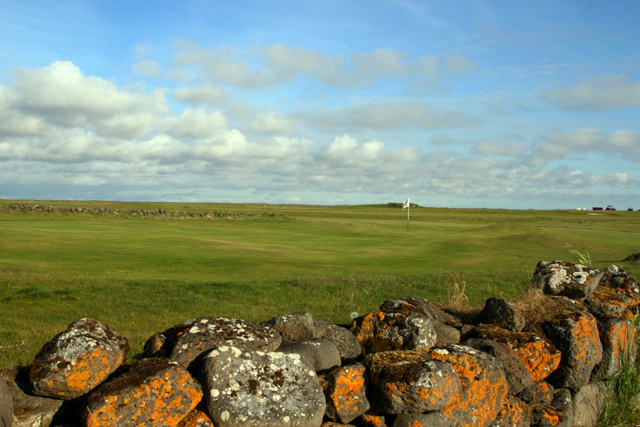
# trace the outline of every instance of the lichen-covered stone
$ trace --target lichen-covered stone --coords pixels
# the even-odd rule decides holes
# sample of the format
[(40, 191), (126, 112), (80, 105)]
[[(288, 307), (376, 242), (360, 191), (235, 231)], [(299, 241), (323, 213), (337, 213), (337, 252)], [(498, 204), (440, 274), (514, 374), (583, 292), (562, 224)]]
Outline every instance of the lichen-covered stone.
[(603, 349), (603, 354), (602, 361), (592, 370), (591, 378), (607, 378), (612, 376), (618, 372), (622, 367), (624, 363), (634, 363), (636, 352), (636, 330), (632, 321), (621, 317), (603, 316), (598, 321), (598, 330)]
[(361, 355), (362, 349), (359, 342), (353, 333), (348, 329), (325, 320), (315, 319), (314, 322), (316, 333), (316, 338), (324, 338), (334, 343), (339, 350), (341, 358), (344, 360), (356, 359)]
[(550, 404), (555, 409), (560, 419), (560, 421), (556, 427), (572, 427), (574, 424), (574, 415), (572, 397), (570, 390), (566, 388), (562, 388), (555, 390), (553, 399)]
[(567, 305), (567, 311), (565, 315), (551, 321), (544, 326), (547, 336), (562, 353), (561, 362), (557, 369), (546, 380), (557, 388), (563, 387), (576, 389), (587, 383), (595, 366), (602, 360), (603, 353), (596, 320), (589, 312), (583, 311), (581, 305), (565, 298), (559, 302)]
[(201, 381), (205, 389), (205, 398), (208, 412), (217, 427), (265, 426), (270, 427), (321, 426), (326, 407), (325, 398), (315, 370), (297, 354), (286, 354), (278, 352), (268, 353), (257, 351), (243, 351), (234, 347), (223, 346), (209, 352), (202, 362)]
[(279, 315), (266, 322), (263, 322), (262, 325), (267, 326), (277, 331), (281, 334), (283, 340), (288, 341), (295, 341), (313, 339), (318, 337), (316, 333), (315, 321), (310, 312), (294, 312)]
[(37, 395), (62, 399), (72, 399), (87, 393), (102, 382), (121, 365), (125, 359), (129, 349), (128, 341), (109, 326), (95, 319), (84, 318), (70, 324), (68, 328), (47, 343), (43, 347), (35, 357), (30, 369), (29, 376), (33, 389), (33, 393)]
[(472, 425), (480, 427), (489, 426), (496, 418), (501, 408), (505, 405), (508, 393), (508, 387), (505, 375), (500, 362), (495, 357), (467, 346), (454, 344), (435, 347), (428, 351), (428, 358), (449, 363), (454, 369), (460, 381), (459, 391), (451, 400), (450, 404), (440, 412), (450, 419), (462, 425)]
[(443, 311), (439, 305), (424, 299), (409, 297), (405, 297), (385, 301), (380, 307), (380, 311), (393, 312), (415, 312), (423, 314), (430, 319), (435, 320), (449, 326), (456, 328), (462, 327), (462, 322), (456, 317)]
[(436, 335), (433, 325), (433, 321), (422, 314), (413, 312), (388, 312), (378, 311), (355, 319), (350, 329), (361, 344), (364, 353), (373, 353), (381, 351), (404, 350), (427, 350), (436, 343)]
[(186, 417), (181, 420), (177, 427), (215, 427), (213, 422), (205, 412), (197, 407), (188, 413)]
[(500, 410), (494, 422), (493, 422), (492, 427), (529, 427), (531, 424), (531, 417), (529, 414), (527, 409), (521, 401), (510, 395), (507, 397), (507, 401), (504, 406)]
[(539, 404), (531, 406), (532, 416), (532, 424), (541, 427), (545, 427), (558, 426), (561, 421), (561, 418), (556, 408), (555, 408), (550, 405)]
[(341, 362), (340, 353), (337, 347), (331, 341), (320, 338), (301, 341), (284, 341), (276, 351), (286, 353), (295, 353), (302, 357), (317, 371), (329, 369), (335, 366), (340, 366)]
[(390, 352), (378, 352), (371, 356), (369, 364), (370, 392), (375, 408), (389, 414), (413, 414), (441, 410), (447, 407), (460, 388), (460, 380), (451, 364), (429, 358), (425, 352), (407, 351), (394, 351)]
[(204, 317), (186, 321), (150, 338), (145, 345), (146, 355), (150, 357), (159, 356), (164, 356), (168, 357), (193, 371), (206, 351), (222, 346), (232, 346), (246, 350), (273, 351), (278, 348), (283, 338), (276, 330), (244, 320), (221, 317)]
[(359, 424), (363, 427), (387, 427), (386, 419), (383, 415), (379, 415), (371, 413), (366, 413), (361, 415), (358, 419)]
[(28, 376), (29, 367), (10, 367), (0, 369), (0, 377), (4, 379), (12, 396), (14, 423), (14, 427), (49, 427), (52, 422), (54, 417), (63, 404), (62, 400), (32, 395), (31, 390), (31, 386)]
[(593, 293), (604, 273), (586, 266), (562, 261), (554, 261), (552, 262), (540, 261), (536, 267), (532, 281), (533, 285), (543, 290), (544, 293), (555, 296), (564, 296), (578, 300), (583, 300)]
[(355, 364), (333, 368), (320, 374), (320, 382), (325, 395), (327, 404), (326, 415), (333, 420), (347, 424), (370, 409), (369, 401), (367, 400), (365, 382), (366, 371), (364, 366), (360, 364)]
[(550, 384), (544, 381), (541, 381), (530, 386), (518, 393), (517, 397), (523, 401), (529, 404), (550, 404), (554, 396), (555, 388)]
[(202, 389), (196, 380), (178, 363), (165, 358), (142, 359), (125, 373), (104, 383), (90, 394), (81, 415), (83, 421), (87, 427), (137, 427), (141, 426), (174, 427), (193, 410), (202, 398)]

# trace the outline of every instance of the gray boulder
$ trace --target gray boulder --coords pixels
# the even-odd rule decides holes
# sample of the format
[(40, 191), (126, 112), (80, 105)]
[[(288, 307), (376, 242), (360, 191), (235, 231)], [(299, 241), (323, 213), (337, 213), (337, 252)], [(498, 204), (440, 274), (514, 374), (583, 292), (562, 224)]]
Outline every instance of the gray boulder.
[(351, 330), (358, 340), (365, 353), (374, 353), (380, 351), (403, 350), (427, 350), (436, 343), (436, 335), (434, 327), (434, 321), (422, 314), (415, 312), (385, 312), (379, 311), (355, 319), (352, 325)]
[(505, 300), (500, 298), (490, 298), (486, 300), (485, 305), (480, 315), (480, 322), (490, 324), (494, 324), (502, 328), (516, 332), (520, 332), (524, 329), (526, 322), (524, 318), (514, 309), (512, 305)]
[(338, 349), (343, 360), (356, 359), (361, 355), (362, 349), (359, 342), (353, 333), (348, 329), (325, 320), (315, 319), (314, 322), (316, 333), (316, 338), (324, 338), (334, 343)]
[(298, 354), (306, 361), (317, 371), (329, 369), (335, 366), (340, 366), (341, 362), (340, 354), (338, 349), (331, 341), (321, 338), (302, 341), (284, 341), (276, 351), (288, 354)]
[(310, 312), (294, 312), (293, 313), (281, 314), (262, 324), (277, 331), (282, 335), (282, 339), (286, 341), (296, 341), (317, 338), (315, 322)]
[(315, 370), (297, 354), (286, 354), (278, 352), (268, 353), (257, 351), (243, 351), (234, 347), (223, 346), (211, 351), (202, 361), (201, 382), (205, 389), (206, 406), (209, 414), (217, 427), (263, 426), (268, 427), (321, 426), (326, 407), (325, 398)]
[(532, 285), (542, 289), (545, 294), (556, 296), (564, 296), (578, 300), (583, 300), (593, 293), (604, 274), (605, 273), (583, 265), (560, 261), (554, 261), (552, 262), (540, 261), (537, 266), (532, 281)]
[(607, 384), (604, 382), (593, 382), (585, 385), (572, 394), (572, 398), (573, 426), (578, 427), (596, 427), (605, 404), (607, 397)]

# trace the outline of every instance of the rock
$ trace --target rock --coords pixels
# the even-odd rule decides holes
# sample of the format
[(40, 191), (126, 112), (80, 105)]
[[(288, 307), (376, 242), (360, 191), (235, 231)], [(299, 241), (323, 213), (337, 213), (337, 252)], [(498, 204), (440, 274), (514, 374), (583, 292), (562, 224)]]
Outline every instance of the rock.
[(157, 334), (150, 338), (145, 345), (146, 355), (150, 357), (157, 356), (167, 356), (181, 364), (185, 367), (195, 372), (197, 364), (207, 351), (222, 346), (233, 346), (246, 350), (273, 351), (278, 348), (282, 340), (281, 335), (271, 328), (240, 319), (206, 317), (187, 321), (173, 327), (159, 335)]
[(207, 414), (202, 410), (197, 407), (188, 413), (186, 417), (181, 420), (177, 427), (215, 427), (213, 423)]
[[(393, 424), (393, 427), (455, 427), (466, 426), (467, 424), (461, 424), (457, 421), (450, 418), (441, 412), (429, 412), (431, 413), (419, 414), (401, 414), (397, 416)], [(473, 424), (468, 424), (469, 425), (475, 425)]]
[(489, 354), (497, 358), (502, 364), (505, 373), (510, 394), (514, 395), (534, 384), (531, 374), (518, 355), (505, 344), (493, 340), (477, 338), (466, 340), (465, 344)]
[(576, 392), (572, 394), (573, 410), (573, 426), (578, 427), (594, 427), (598, 426), (599, 419), (605, 404), (607, 397), (607, 384), (604, 382), (592, 382), (581, 387)]
[(532, 285), (542, 289), (545, 294), (556, 296), (564, 296), (578, 300), (583, 300), (593, 293), (604, 273), (586, 266), (560, 261), (549, 262), (541, 261), (537, 266), (532, 281)]
[(555, 409), (559, 417), (559, 422), (556, 427), (572, 427), (574, 424), (574, 414), (572, 398), (570, 390), (565, 388), (555, 390), (553, 399), (550, 404)]
[(513, 396), (508, 396), (506, 404), (501, 409), (491, 427), (529, 427), (532, 421), (530, 416), (528, 410), (522, 402)]
[(554, 395), (555, 388), (551, 385), (545, 381), (541, 381), (530, 386), (526, 388), (516, 395), (517, 397), (523, 401), (529, 404), (550, 404), (553, 399)]
[(330, 341), (321, 338), (302, 341), (284, 341), (276, 351), (288, 354), (294, 353), (299, 355), (304, 359), (317, 371), (324, 370), (341, 365), (341, 360), (338, 348)]
[(45, 344), (36, 356), (31, 366), (29, 374), (30, 381), (33, 387), (33, 393), (37, 395), (68, 400), (75, 398), (87, 393), (101, 383), (123, 363), (129, 350), (128, 341), (107, 325), (97, 320), (85, 318), (74, 322), (64, 331)]
[(604, 274), (600, 282), (603, 286), (631, 291), (631, 295), (635, 295), (636, 302), (640, 296), (640, 283), (630, 274), (614, 265), (610, 265), (604, 272)]
[(557, 369), (546, 380), (557, 388), (563, 387), (576, 389), (587, 383), (595, 366), (602, 360), (602, 345), (600, 341), (596, 320), (589, 312), (583, 311), (581, 305), (565, 298), (559, 302), (567, 305), (567, 310), (564, 316), (555, 319), (543, 326), (547, 336), (562, 353), (561, 362)]
[(503, 299), (497, 298), (488, 298), (480, 315), (480, 322), (485, 323), (494, 324), (502, 328), (516, 332), (521, 332), (525, 326), (526, 322), (524, 318), (516, 311), (510, 303)]
[(436, 304), (424, 299), (409, 297), (386, 300), (380, 307), (380, 311), (391, 312), (415, 312), (423, 314), (430, 319), (435, 320), (451, 327), (457, 328), (462, 327), (462, 322), (456, 317), (445, 312)]
[(561, 420), (560, 416), (556, 408), (555, 408), (550, 405), (538, 404), (530, 407), (532, 414), (531, 416), (533, 425), (543, 427), (558, 426)]
[(202, 398), (202, 389), (196, 380), (178, 363), (165, 358), (142, 359), (125, 373), (106, 382), (90, 393), (80, 417), (87, 427), (115, 426), (122, 427), (134, 427), (151, 424), (155, 427), (174, 427), (193, 410)]
[(503, 369), (500, 362), (493, 356), (463, 345), (454, 344), (438, 346), (427, 351), (429, 358), (446, 362), (452, 365), (460, 381), (459, 391), (452, 399), (449, 405), (440, 412), (450, 419), (461, 424), (467, 424), (481, 427), (491, 425), (502, 407), (507, 403), (508, 387)]
[(64, 402), (62, 400), (32, 395), (31, 386), (28, 376), (29, 367), (12, 367), (0, 369), (0, 376), (5, 380), (10, 392), (13, 396), (14, 412), (13, 427), (49, 427), (53, 421), (54, 417)]
[(360, 364), (347, 365), (349, 366), (336, 367), (324, 372), (320, 376), (320, 383), (325, 395), (327, 404), (326, 415), (333, 420), (344, 423), (348, 423), (360, 416), (370, 409), (370, 405), (366, 395), (365, 379), (366, 371), (364, 366)]
[(312, 339), (317, 338), (315, 322), (310, 312), (295, 312), (293, 313), (281, 314), (261, 324), (277, 331), (282, 335), (282, 339), (286, 341), (295, 341)]
[(459, 391), (460, 381), (456, 372), (449, 362), (430, 359), (425, 352), (409, 351), (376, 352), (370, 359), (369, 376), (371, 381), (370, 392), (374, 406), (378, 410), (391, 414), (414, 414), (442, 410), (448, 406)]
[(316, 338), (324, 338), (334, 343), (339, 350), (341, 358), (344, 360), (356, 359), (361, 355), (362, 349), (359, 342), (353, 333), (348, 329), (327, 321), (315, 319), (314, 323), (316, 334)]
[(610, 377), (617, 373), (622, 367), (622, 363), (633, 363), (636, 353), (636, 331), (633, 323), (631, 320), (618, 317), (604, 316), (598, 320), (598, 330), (603, 349), (603, 354), (602, 361), (592, 370), (591, 378), (605, 378)]
[(461, 333), (457, 329), (442, 323), (434, 320), (433, 323), (433, 327), (436, 334), (436, 344), (456, 344), (460, 342)]
[(365, 413), (358, 418), (359, 424), (362, 427), (387, 427), (386, 420), (384, 416), (370, 413)]
[(297, 354), (267, 353), (256, 351), (245, 351), (232, 347), (223, 346), (211, 351), (203, 360), (202, 365), (201, 381), (204, 385), (207, 410), (216, 427), (260, 425), (266, 427), (321, 426), (326, 407), (325, 398), (315, 370)]
[(401, 350), (426, 350), (435, 344), (436, 336), (433, 326), (433, 321), (422, 314), (411, 312), (385, 312), (379, 311), (355, 319), (351, 327), (351, 331), (357, 338), (365, 353), (372, 353), (380, 351)]
[(14, 423), (14, 399), (10, 389), (5, 379), (0, 376), (0, 427), (13, 427)]

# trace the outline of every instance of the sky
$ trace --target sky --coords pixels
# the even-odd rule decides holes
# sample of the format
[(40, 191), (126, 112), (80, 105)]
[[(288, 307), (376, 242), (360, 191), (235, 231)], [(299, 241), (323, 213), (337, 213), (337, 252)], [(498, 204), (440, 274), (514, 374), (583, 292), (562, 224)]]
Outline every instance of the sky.
[(619, 209), (640, 206), (640, 1), (562, 0), (519, 1), (341, 0), (131, 1), (109, 0), (3, 0), (0, 4), (0, 199), (109, 200), (347, 205), (411, 201), (421, 206), (466, 208), (569, 209), (613, 205)]

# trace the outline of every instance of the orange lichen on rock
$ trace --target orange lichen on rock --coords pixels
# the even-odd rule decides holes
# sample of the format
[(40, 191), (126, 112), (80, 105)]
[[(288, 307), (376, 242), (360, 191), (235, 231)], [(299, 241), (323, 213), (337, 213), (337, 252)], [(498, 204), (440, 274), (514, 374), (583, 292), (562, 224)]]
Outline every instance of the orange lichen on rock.
[(617, 373), (621, 368), (622, 364), (630, 360), (635, 356), (636, 348), (635, 337), (636, 339), (636, 330), (632, 321), (621, 317), (602, 317), (598, 323), (598, 328), (603, 349), (603, 357), (601, 363), (595, 367), (592, 373), (592, 377), (597, 377), (601, 378), (611, 376)]
[(175, 427), (198, 404), (202, 397), (201, 387), (186, 370), (176, 363), (163, 358), (144, 359), (126, 373), (102, 385), (89, 395), (82, 417), (87, 427), (135, 427)]
[(432, 349), (429, 353), (430, 358), (451, 364), (459, 378), (461, 386), (459, 392), (451, 400), (450, 404), (440, 412), (462, 426), (486, 426), (491, 425), (506, 402), (508, 391), (508, 385), (500, 362), (492, 356), (462, 345), (447, 345)]
[(213, 421), (209, 417), (206, 413), (199, 409), (195, 408), (179, 423), (177, 427), (214, 427)]
[(559, 366), (561, 359), (561, 352), (557, 351), (550, 343), (545, 340), (541, 339), (525, 343), (509, 344), (522, 361), (527, 369), (530, 373), (534, 382), (540, 382), (550, 375)]
[(513, 426), (529, 426), (531, 422), (530, 416), (526, 410), (524, 404), (518, 399), (512, 396), (508, 396), (506, 403), (500, 410), (492, 426), (492, 427)]
[(319, 376), (323, 391), (327, 400), (327, 415), (332, 419), (347, 423), (369, 410), (370, 405), (366, 397), (365, 377), (366, 371), (364, 365), (356, 364), (332, 368)]
[(360, 424), (364, 427), (387, 427), (386, 421), (384, 416), (365, 413), (359, 417)]

